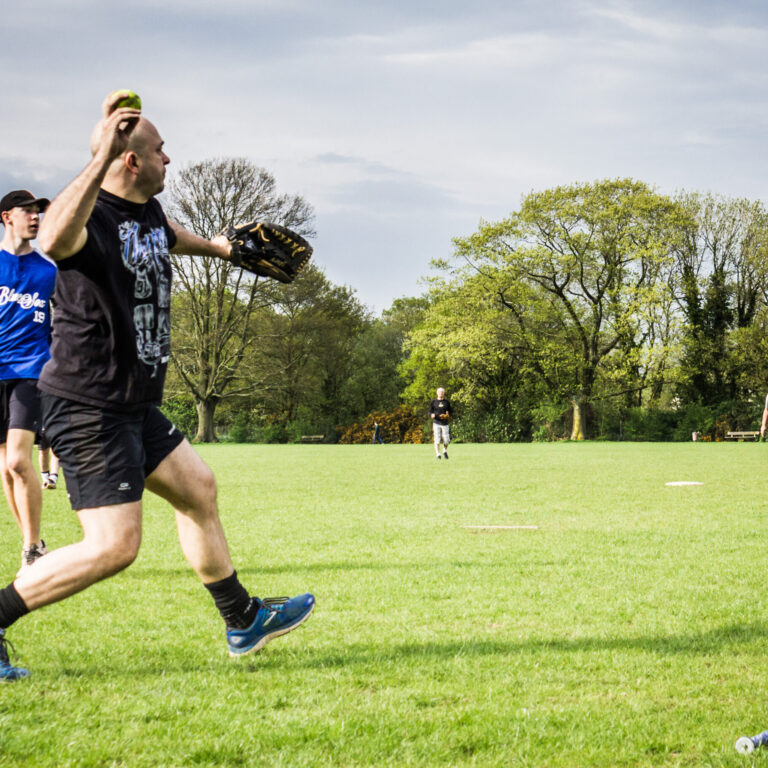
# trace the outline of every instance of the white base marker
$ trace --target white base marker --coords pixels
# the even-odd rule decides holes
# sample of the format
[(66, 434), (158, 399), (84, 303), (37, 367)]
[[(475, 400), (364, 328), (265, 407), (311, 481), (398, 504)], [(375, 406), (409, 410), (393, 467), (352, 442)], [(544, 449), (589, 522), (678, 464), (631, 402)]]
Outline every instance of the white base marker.
[(513, 530), (539, 530), (539, 525), (464, 525), (463, 528), (468, 529), (474, 532), (489, 531), (487, 532)]

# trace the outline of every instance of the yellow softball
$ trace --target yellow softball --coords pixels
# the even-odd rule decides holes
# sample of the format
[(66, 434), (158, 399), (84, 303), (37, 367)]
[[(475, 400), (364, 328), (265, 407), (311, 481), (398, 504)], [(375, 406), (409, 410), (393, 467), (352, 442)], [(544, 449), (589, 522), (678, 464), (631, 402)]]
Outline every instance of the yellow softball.
[(113, 92), (108, 97), (110, 101), (120, 94), (124, 94), (119, 100), (114, 103), (113, 109), (124, 108), (130, 108), (138, 110), (142, 108), (141, 98), (134, 92), (126, 89), (121, 89)]

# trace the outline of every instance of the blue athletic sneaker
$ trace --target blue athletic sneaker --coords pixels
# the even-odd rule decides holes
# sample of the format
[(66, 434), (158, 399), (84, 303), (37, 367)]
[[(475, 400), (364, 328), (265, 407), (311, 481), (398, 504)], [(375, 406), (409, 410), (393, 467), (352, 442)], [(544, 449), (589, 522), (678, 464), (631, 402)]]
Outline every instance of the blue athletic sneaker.
[(30, 672), (26, 669), (19, 667), (13, 666), (10, 661), (7, 648), (10, 646), (13, 652), (13, 647), (5, 637), (5, 630), (0, 628), (0, 682), (10, 682), (25, 678), (30, 676)]
[(236, 657), (258, 651), (270, 641), (293, 630), (307, 620), (314, 609), (315, 597), (308, 593), (292, 598), (267, 598), (263, 600), (257, 598), (259, 609), (253, 623), (246, 629), (227, 628), (227, 639), (230, 657)]

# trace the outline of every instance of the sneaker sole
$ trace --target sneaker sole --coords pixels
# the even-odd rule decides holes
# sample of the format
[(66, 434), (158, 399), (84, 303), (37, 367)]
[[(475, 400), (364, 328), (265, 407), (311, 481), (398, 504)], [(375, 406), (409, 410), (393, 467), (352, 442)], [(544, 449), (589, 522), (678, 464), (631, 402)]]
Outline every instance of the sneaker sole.
[(249, 654), (254, 653), (262, 649), (266, 644), (272, 640), (288, 633), (299, 627), (310, 617), (314, 610), (315, 604), (314, 602), (310, 609), (306, 614), (293, 624), (289, 626), (285, 626), (279, 630), (264, 636), (250, 649), (240, 652), (234, 652), (229, 649), (229, 656), (232, 658), (240, 658)]

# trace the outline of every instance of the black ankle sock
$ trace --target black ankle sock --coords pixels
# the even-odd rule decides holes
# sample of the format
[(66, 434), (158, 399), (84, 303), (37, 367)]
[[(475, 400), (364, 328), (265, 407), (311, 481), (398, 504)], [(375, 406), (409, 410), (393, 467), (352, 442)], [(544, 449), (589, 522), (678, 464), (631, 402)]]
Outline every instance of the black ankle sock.
[(233, 628), (246, 628), (252, 623), (258, 610), (258, 604), (252, 600), (247, 591), (238, 580), (236, 570), (231, 576), (222, 580), (204, 585), (211, 594), (218, 609), (227, 626)]
[(12, 583), (3, 589), (0, 589), (0, 628), (5, 629), (12, 625), (17, 620), (28, 613), (29, 610)]

